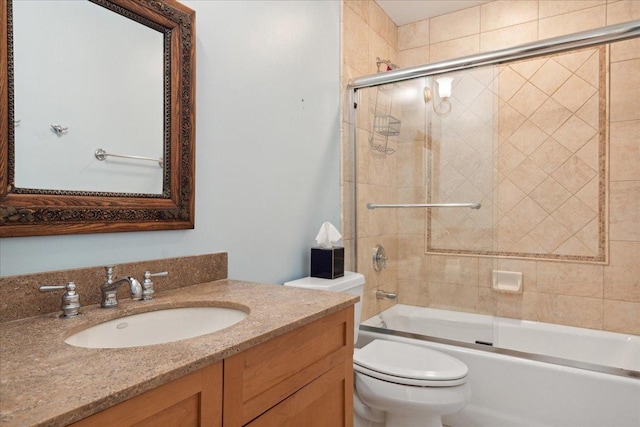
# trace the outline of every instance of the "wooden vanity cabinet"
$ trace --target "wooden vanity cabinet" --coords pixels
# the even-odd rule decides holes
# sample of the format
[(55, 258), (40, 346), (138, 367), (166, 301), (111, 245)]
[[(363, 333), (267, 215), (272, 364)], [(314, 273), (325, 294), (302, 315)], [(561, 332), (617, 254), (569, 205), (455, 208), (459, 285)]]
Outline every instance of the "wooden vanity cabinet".
[(195, 427), (200, 426), (220, 427), (222, 423), (222, 374), (223, 363), (219, 362), (154, 389), (72, 424), (73, 427), (123, 427), (127, 426), (146, 427), (168, 426), (177, 427)]
[(353, 345), (353, 306), (351, 306), (232, 356), (222, 361), (161, 386), (75, 423), (74, 427), (174, 426), (231, 427), (249, 426), (254, 427), (353, 427), (353, 376), (352, 367)]
[(353, 343), (353, 306), (347, 308), (224, 360), (224, 382), (223, 427), (251, 426), (336, 427), (353, 425), (353, 373), (352, 369)]

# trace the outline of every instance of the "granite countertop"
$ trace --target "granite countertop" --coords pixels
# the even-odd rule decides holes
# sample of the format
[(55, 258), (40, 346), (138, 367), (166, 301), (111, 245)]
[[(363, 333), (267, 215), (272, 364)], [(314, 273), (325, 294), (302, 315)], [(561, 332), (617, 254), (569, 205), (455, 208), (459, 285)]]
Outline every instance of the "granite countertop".
[[(64, 425), (74, 422), (147, 391), (320, 318), (354, 304), (358, 299), (351, 295), (231, 280), (220, 280), (157, 293), (155, 299), (147, 302), (133, 301), (122, 297), (127, 291), (125, 287), (121, 287), (119, 308), (103, 309), (96, 305), (81, 308), (82, 316), (65, 320), (59, 317), (60, 312), (7, 322), (0, 323), (0, 422), (4, 427), (17, 426)], [(82, 329), (107, 320), (141, 312), (195, 305), (231, 307), (249, 311), (247, 318), (228, 328), (202, 336), (170, 343), (139, 347), (116, 349), (94, 349), (74, 347), (64, 343), (64, 339)]]

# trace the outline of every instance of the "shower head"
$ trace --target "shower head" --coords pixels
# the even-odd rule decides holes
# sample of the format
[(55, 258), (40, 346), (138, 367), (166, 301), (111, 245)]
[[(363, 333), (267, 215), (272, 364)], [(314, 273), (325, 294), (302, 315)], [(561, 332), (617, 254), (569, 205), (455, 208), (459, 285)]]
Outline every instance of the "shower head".
[[(376, 63), (378, 71), (379, 72), (386, 71), (390, 71), (400, 68), (395, 64), (390, 61), (392, 60), (384, 60), (378, 57), (376, 59)], [(382, 64), (386, 64), (386, 69), (381, 70), (380, 68)]]

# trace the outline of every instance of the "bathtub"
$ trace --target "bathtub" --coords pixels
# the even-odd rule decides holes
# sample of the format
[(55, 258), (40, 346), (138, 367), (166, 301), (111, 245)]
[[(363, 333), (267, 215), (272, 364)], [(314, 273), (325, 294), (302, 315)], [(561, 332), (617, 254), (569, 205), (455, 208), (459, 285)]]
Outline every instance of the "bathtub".
[(636, 336), (489, 316), (397, 304), (389, 309), (361, 323), (357, 347), (361, 347), (373, 339), (390, 339), (433, 348), (456, 357), (469, 367), (468, 381), (472, 391), (471, 400), (461, 412), (443, 418), (443, 422), (449, 427), (537, 427), (546, 426), (569, 427), (640, 427), (640, 337)]

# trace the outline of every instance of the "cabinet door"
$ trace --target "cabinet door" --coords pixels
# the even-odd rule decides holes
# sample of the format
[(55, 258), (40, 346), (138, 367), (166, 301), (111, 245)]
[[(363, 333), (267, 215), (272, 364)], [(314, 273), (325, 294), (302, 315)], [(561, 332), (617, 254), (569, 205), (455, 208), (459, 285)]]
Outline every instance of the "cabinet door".
[[(224, 427), (239, 427), (252, 421), (334, 368), (339, 366), (342, 373), (346, 377), (348, 393), (340, 392), (341, 408), (351, 407), (353, 339), (353, 306), (332, 314), (247, 350), (225, 359), (224, 364)], [(348, 368), (350, 373), (345, 375), (344, 370)]]
[(345, 407), (345, 401), (353, 401), (346, 394), (352, 395), (352, 381), (346, 379), (353, 375), (351, 369), (346, 370), (344, 366), (336, 366), (328, 372), (315, 380), (305, 387), (248, 424), (247, 427), (329, 427), (342, 427), (353, 426), (353, 413), (350, 406)]
[(73, 427), (110, 427), (141, 426), (204, 427), (220, 427), (222, 423), (222, 362), (219, 362), (154, 389), (72, 424)]

